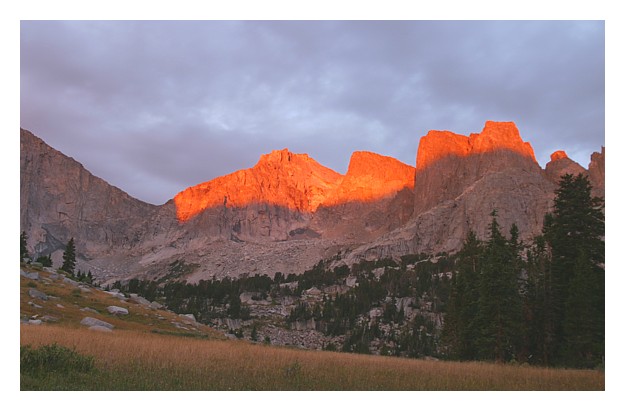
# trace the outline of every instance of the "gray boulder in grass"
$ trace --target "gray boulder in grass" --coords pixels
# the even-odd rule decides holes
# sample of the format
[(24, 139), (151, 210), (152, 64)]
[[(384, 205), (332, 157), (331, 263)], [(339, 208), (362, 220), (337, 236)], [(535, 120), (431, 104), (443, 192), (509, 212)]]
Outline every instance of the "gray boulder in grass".
[(108, 312), (115, 315), (128, 315), (129, 311), (125, 308), (116, 306), (108, 306), (107, 309)]
[(85, 317), (81, 320), (80, 324), (88, 327), (99, 326), (111, 329), (115, 328), (114, 327), (113, 325), (104, 321), (91, 317)]
[(88, 329), (93, 331), (108, 332), (112, 332), (112, 329), (110, 328), (98, 325), (95, 325), (88, 328)]
[(29, 289), (28, 293), (31, 298), (36, 298), (42, 300), (48, 300), (48, 296), (44, 293), (36, 289), (30, 288), (32, 289)]

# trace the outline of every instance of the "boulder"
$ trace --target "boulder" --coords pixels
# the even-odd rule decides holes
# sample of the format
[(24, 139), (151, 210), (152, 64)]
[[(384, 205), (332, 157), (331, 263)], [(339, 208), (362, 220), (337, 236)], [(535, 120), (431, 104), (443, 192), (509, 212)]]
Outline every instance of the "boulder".
[(78, 287), (80, 283), (69, 278), (65, 277), (63, 280), (64, 283), (71, 285), (75, 287)]
[(181, 317), (185, 317), (185, 318), (189, 319), (194, 322), (197, 322), (195, 316), (192, 314), (180, 314)]
[(28, 293), (31, 298), (34, 298), (42, 300), (48, 300), (48, 296), (44, 293), (36, 289), (30, 288), (32, 289), (29, 289)]
[(151, 309), (159, 309), (163, 308), (163, 305), (155, 301), (153, 302), (152, 302), (147, 306)]
[(346, 280), (345, 284), (349, 287), (354, 287), (358, 284), (357, 279), (358, 278), (354, 276), (350, 276), (346, 278)]
[(42, 324), (42, 320), (38, 319), (30, 319), (28, 322), (28, 324), (33, 325), (40, 325)]
[(59, 318), (49, 315), (45, 315), (41, 317), (41, 320), (45, 322), (58, 322), (59, 320)]
[(104, 326), (98, 325), (93, 325), (95, 326), (91, 326), (87, 329), (94, 331), (107, 332), (112, 332), (112, 329)]
[(81, 320), (80, 324), (88, 327), (97, 326), (105, 327), (111, 329), (115, 328), (114, 327), (113, 325), (104, 321), (91, 317), (85, 317)]
[(94, 314), (98, 314), (100, 313), (96, 310), (89, 307), (83, 307), (85, 308), (81, 308), (80, 311), (94, 313)]
[(22, 270), (20, 270), (20, 275), (29, 279), (34, 280), (40, 280), (39, 273), (35, 272), (30, 272)]
[(108, 306), (107, 309), (108, 312), (115, 315), (128, 315), (129, 312), (128, 309), (122, 307), (114, 306)]
[(114, 289), (116, 290), (106, 291), (105, 291), (106, 293), (115, 297), (121, 300), (126, 301), (128, 298), (122, 293), (118, 290)]
[(140, 296), (136, 294), (130, 294), (130, 301), (143, 305), (150, 305), (150, 301), (149, 301), (143, 297)]

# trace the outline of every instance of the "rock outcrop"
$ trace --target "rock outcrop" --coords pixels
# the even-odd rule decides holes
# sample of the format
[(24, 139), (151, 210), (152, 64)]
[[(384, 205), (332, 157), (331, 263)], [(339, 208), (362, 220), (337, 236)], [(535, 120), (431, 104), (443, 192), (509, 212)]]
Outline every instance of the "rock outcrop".
[(551, 161), (546, 164), (545, 171), (549, 179), (556, 184), (559, 182), (561, 176), (568, 174), (576, 175), (580, 173), (587, 175), (587, 170), (577, 163), (569, 158), (565, 151), (559, 150), (550, 155)]
[(557, 184), (563, 174), (569, 174), (576, 175), (580, 174), (587, 175), (592, 186), (592, 195), (601, 197), (605, 197), (605, 147), (602, 147), (601, 152), (596, 152), (592, 153), (590, 162), (587, 171), (579, 164), (568, 157), (565, 151), (561, 150), (554, 152), (551, 156), (551, 161), (546, 164), (545, 172), (550, 180)]
[(591, 156), (591, 160), (588, 168), (589, 178), (591, 183), (593, 187), (593, 195), (605, 197), (605, 147), (601, 147), (601, 152), (594, 152)]

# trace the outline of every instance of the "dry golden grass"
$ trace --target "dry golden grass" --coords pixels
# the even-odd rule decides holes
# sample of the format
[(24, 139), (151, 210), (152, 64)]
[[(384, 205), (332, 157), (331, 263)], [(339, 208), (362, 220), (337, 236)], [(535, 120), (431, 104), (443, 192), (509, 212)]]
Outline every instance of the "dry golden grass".
[(22, 389), (153, 390), (605, 390), (604, 372), (594, 371), (550, 369), (481, 363), (463, 363), (428, 361), (339, 353), (307, 351), (258, 345), (240, 341), (202, 340), (134, 331), (118, 330), (110, 334), (58, 326), (21, 326), (21, 345), (29, 344), (35, 347), (55, 342), (96, 358), (98, 372), (72, 380), (64, 379), (41, 381), (22, 379)]

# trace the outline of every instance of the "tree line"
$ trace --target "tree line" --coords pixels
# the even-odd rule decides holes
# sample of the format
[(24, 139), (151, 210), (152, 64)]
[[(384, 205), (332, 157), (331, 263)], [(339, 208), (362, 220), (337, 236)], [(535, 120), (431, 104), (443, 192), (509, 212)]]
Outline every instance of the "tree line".
[[(66, 244), (62, 258), (63, 262), (59, 269), (65, 272), (72, 278), (86, 283), (93, 284), (94, 282), (94, 278), (90, 270), (88, 272), (84, 272), (75, 269), (76, 263), (76, 248), (73, 236)], [(33, 263), (27, 245), (28, 236), (24, 230), (20, 234), (20, 263)], [(53, 265), (51, 254), (38, 256), (34, 261), (34, 263), (39, 264), (42, 267), (52, 267)]]
[(591, 196), (591, 186), (586, 175), (563, 175), (555, 194), (553, 211), (545, 215), (542, 233), (529, 244), (524, 245), (518, 241), (518, 229), (513, 225), (508, 237), (504, 235), (493, 211), (488, 240), (480, 241), (471, 231), (458, 255), (457, 268), (452, 280), (451, 294), (446, 312), (441, 349), (450, 359), (465, 360), (519, 361), (544, 365), (567, 366), (589, 368), (603, 365), (605, 350), (605, 288), (604, 199)]

